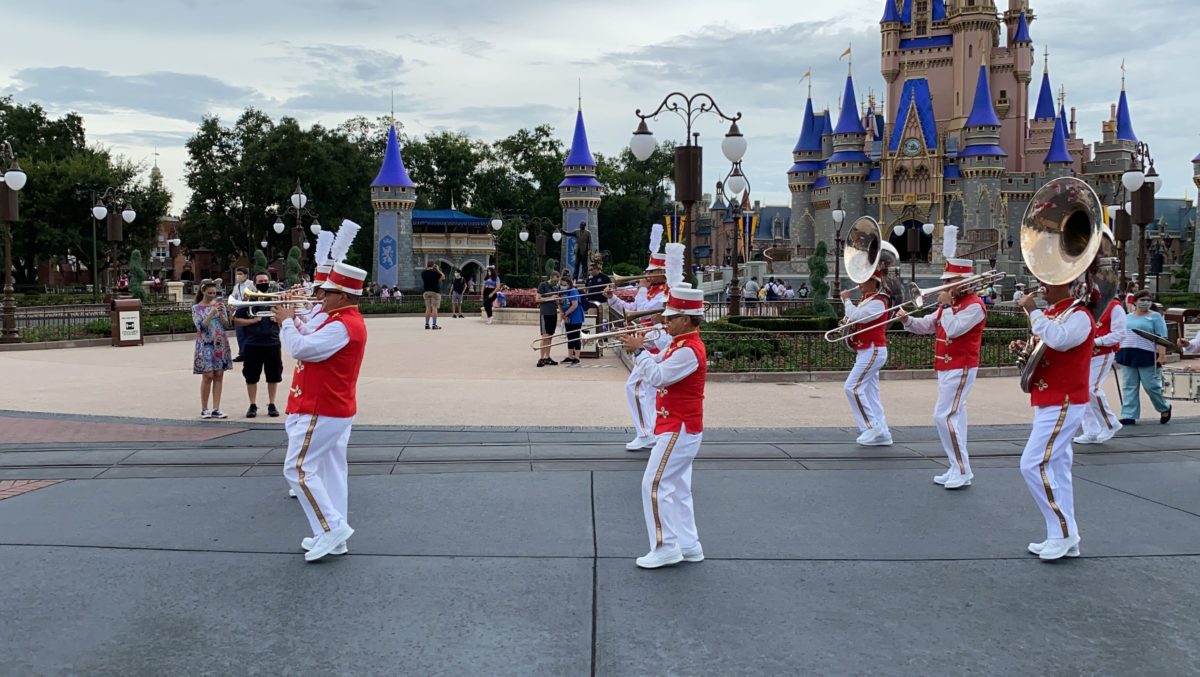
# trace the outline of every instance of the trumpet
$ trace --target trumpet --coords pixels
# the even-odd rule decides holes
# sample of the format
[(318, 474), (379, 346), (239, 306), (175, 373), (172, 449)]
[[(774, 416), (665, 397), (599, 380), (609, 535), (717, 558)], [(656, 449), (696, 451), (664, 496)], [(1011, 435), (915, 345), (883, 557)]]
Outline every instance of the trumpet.
[[(661, 273), (648, 274), (625, 276), (614, 275), (610, 277), (612, 281), (610, 284), (579, 286), (571, 288), (582, 295), (586, 295), (604, 290), (611, 286), (618, 287), (623, 287), (642, 280), (657, 276), (661, 276)], [(540, 295), (542, 299), (554, 299), (570, 290), (561, 290), (556, 290)]]
[[(585, 332), (580, 332), (579, 340), (584, 343), (591, 342), (603, 342), (602, 345), (608, 345), (612, 339), (622, 336), (644, 333), (647, 341), (654, 341), (660, 337), (663, 330), (658, 327), (647, 328), (639, 326), (593, 334)], [(553, 339), (548, 347), (553, 347), (567, 344), (571, 339), (564, 335)], [(541, 338), (531, 341), (530, 348), (536, 351), (543, 349)]]
[[(257, 317), (269, 317), (274, 315), (272, 307), (290, 305), (298, 306), (294, 311), (299, 315), (305, 315), (310, 313), (312, 309), (310, 297), (283, 298), (279, 293), (273, 293), (271, 298), (264, 298), (260, 300), (231, 300), (228, 307), (235, 312), (242, 308), (266, 308), (252, 313)], [(266, 294), (254, 292), (260, 296)], [(246, 296), (251, 295), (247, 291)]]

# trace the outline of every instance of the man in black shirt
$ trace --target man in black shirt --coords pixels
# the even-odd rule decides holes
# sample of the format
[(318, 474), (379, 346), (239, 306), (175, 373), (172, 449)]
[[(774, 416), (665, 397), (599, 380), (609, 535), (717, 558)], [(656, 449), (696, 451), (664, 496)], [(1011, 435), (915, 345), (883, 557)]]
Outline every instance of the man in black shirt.
[(572, 277), (577, 280), (581, 278), (585, 265), (591, 253), (590, 242), (591, 236), (587, 228), (586, 222), (580, 224), (579, 229), (575, 235), (574, 268), (571, 273)]
[(598, 309), (601, 326), (597, 331), (606, 331), (609, 306), (604, 295), (605, 289), (612, 284), (612, 278), (601, 272), (600, 262), (592, 261), (589, 266), (589, 276), (586, 282), (588, 292), (584, 298), (584, 306), (585, 312), (594, 307)]
[(536, 366), (540, 367), (557, 365), (558, 363), (550, 358), (550, 344), (557, 329), (558, 304), (555, 297), (548, 298), (543, 296), (558, 291), (560, 283), (559, 273), (555, 272), (550, 274), (549, 281), (542, 281), (537, 288), (537, 300), (539, 304), (539, 316), (540, 334), (542, 338), (540, 346), (540, 358)]
[(454, 274), (454, 278), (452, 282), (452, 317), (461, 318), (465, 317), (462, 313), (463, 296), (466, 289), (466, 279), (462, 276), (461, 271), (456, 270)]
[[(243, 373), (247, 386), (247, 391), (250, 405), (245, 417), (252, 418), (257, 416), (257, 385), (265, 370), (268, 394), (268, 415), (275, 418), (280, 415), (275, 403), (277, 386), (282, 380), (283, 369), (278, 325), (273, 316), (259, 317), (253, 313), (258, 310), (270, 310), (265, 306), (261, 308), (245, 307), (239, 308), (234, 318), (235, 325), (243, 329), (245, 340), (243, 344)], [(270, 291), (270, 277), (265, 273), (258, 273), (255, 277), (255, 289), (260, 292)]]
[(440, 301), (441, 281), (445, 279), (445, 275), (436, 266), (435, 262), (429, 261), (421, 275), (424, 290), (423, 295), (425, 306), (425, 329), (431, 329), (430, 322), (432, 317), (432, 329), (436, 330), (440, 329), (437, 323)]

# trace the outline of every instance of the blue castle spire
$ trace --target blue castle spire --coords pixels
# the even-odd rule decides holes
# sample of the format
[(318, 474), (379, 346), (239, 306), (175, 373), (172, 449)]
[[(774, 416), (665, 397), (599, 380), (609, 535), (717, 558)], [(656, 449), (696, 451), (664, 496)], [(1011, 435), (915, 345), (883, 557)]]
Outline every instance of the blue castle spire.
[(835, 134), (865, 134), (865, 130), (859, 117), (852, 75), (848, 75), (842, 102), (842, 107), (837, 125), (833, 132)]
[(399, 146), (395, 125), (393, 124), (389, 128), (383, 163), (375, 179), (371, 184), (372, 187), (383, 187), (381, 186), (415, 188), (415, 185), (406, 171)]
[(816, 129), (817, 120), (814, 114), (811, 97), (807, 101), (802, 126), (801, 133), (793, 152), (817, 151), (821, 151), (821, 138), (823, 129)]
[(1034, 120), (1048, 120), (1055, 118), (1054, 104), (1054, 98), (1047, 68), (1044, 72), (1035, 113)]
[(883, 18), (881, 19), (881, 23), (901, 22), (901, 18), (895, 0), (885, 0), (885, 8)]
[(1129, 107), (1126, 94), (1124, 87), (1122, 87), (1118, 104), (1117, 117), (1117, 139), (1137, 143), (1139, 140), (1133, 129)]
[(563, 166), (578, 166), (595, 167), (595, 161), (590, 151), (581, 106), (578, 111), (570, 153)]
[(1051, 145), (1048, 153), (1044, 161), (1048, 165), (1054, 163), (1064, 163), (1069, 164), (1073, 162), (1067, 148), (1066, 135), (1066, 123), (1064, 119), (1060, 117), (1056, 119), (1054, 133)]
[(991, 98), (987, 67), (981, 64), (980, 68), (973, 107), (965, 127), (1002, 126), (995, 112)]
[(822, 136), (831, 135), (834, 133), (832, 124), (830, 111), (826, 108), (823, 113), (823, 119)]
[(1032, 40), (1026, 15), (1023, 11), (1020, 16), (1016, 33), (1014, 40), (1015, 44), (1027, 43), (1032, 44)]

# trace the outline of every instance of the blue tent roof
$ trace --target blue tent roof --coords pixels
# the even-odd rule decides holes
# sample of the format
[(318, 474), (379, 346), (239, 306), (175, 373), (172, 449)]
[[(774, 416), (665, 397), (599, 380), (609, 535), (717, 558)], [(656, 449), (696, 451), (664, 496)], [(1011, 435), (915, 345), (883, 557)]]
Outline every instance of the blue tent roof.
[(577, 112), (577, 116), (571, 150), (569, 155), (564, 163), (564, 166), (582, 166), (595, 167), (595, 161), (590, 151), (581, 109)]
[(1117, 119), (1117, 138), (1121, 140), (1137, 142), (1138, 140), (1133, 128), (1126, 93), (1122, 88), (1118, 104)]
[(946, 165), (944, 168), (944, 179), (958, 179), (962, 178), (961, 172), (958, 165)]
[(558, 187), (603, 187), (594, 176), (587, 175), (587, 176), (574, 175), (565, 177)]
[(901, 22), (901, 18), (895, 0), (885, 0), (885, 8), (883, 17), (880, 23)]
[(490, 219), (483, 217), (476, 217), (454, 209), (426, 210), (414, 210), (412, 212), (412, 220), (414, 224), (419, 225), (490, 225)]
[(976, 127), (989, 126), (1000, 127), (1001, 123), (997, 116), (991, 99), (989, 79), (986, 65), (980, 65), (979, 74), (973, 107), (965, 127)]
[(879, 182), (881, 179), (881, 169), (878, 167), (874, 167), (869, 170), (865, 181), (872, 182)]
[(800, 137), (792, 152), (821, 151), (821, 134), (816, 125), (817, 121), (814, 115), (811, 98), (809, 98), (806, 104)]
[(978, 144), (968, 146), (961, 151), (958, 156), (959, 158), (974, 157), (988, 157), (992, 156), (999, 157), (1008, 157), (1006, 152), (1000, 145), (986, 144)]
[(1048, 153), (1044, 161), (1046, 164), (1057, 163), (1072, 163), (1073, 161), (1067, 149), (1066, 136), (1066, 122), (1061, 118), (1057, 118), (1052, 142)]
[(402, 157), (398, 142), (395, 126), (389, 127), (384, 159), (378, 174), (371, 184), (372, 187), (403, 187), (414, 188), (415, 185), (409, 176), (404, 166)]
[[(946, 9), (944, 0), (933, 0), (932, 5), (932, 21), (938, 21), (946, 19)], [(901, 19), (903, 23), (908, 24), (912, 23), (912, 12), (913, 14), (912, 0), (904, 0), (903, 7), (901, 11)]]
[(829, 187), (830, 183), (828, 177), (823, 176), (819, 178), (812, 184), (811, 189), (815, 190)]
[(1033, 120), (1047, 120), (1055, 117), (1053, 92), (1051, 86), (1048, 72), (1044, 72), (1035, 113)]
[(923, 78), (916, 78), (905, 81), (895, 118), (896, 122), (893, 128), (893, 134), (889, 144), (889, 150), (893, 152), (898, 150), (905, 130), (908, 124), (908, 117), (911, 107), (915, 103), (919, 124), (925, 144), (928, 148), (933, 149), (937, 147), (937, 136), (932, 101), (928, 81)]
[(846, 82), (842, 103), (842, 107), (838, 123), (833, 134), (865, 134), (865, 130), (859, 117), (857, 103), (852, 76), (847, 75)]
[(852, 162), (871, 163), (870, 158), (862, 150), (856, 149), (852, 151), (842, 151), (833, 153), (827, 160), (828, 163), (843, 162)]
[(824, 163), (817, 161), (802, 161), (794, 164), (788, 171), (789, 173), (812, 172), (818, 172), (824, 167)]
[(1014, 43), (1032, 43), (1032, 40), (1026, 15), (1023, 11), (1020, 16), (1018, 25), (1014, 39)]

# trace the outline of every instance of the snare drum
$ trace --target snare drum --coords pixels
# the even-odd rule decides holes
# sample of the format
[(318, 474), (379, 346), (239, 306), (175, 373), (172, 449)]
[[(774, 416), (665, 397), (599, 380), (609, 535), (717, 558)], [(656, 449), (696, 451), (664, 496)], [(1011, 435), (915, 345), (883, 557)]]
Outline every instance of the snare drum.
[(1162, 389), (1165, 400), (1200, 401), (1200, 372), (1180, 369), (1162, 369)]

